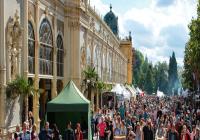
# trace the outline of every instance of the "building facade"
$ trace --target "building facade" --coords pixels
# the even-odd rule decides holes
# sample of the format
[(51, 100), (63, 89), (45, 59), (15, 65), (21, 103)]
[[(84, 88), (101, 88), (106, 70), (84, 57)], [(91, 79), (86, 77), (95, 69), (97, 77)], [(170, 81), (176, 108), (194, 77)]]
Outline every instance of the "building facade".
[[(24, 75), (29, 81), (33, 83), (35, 89), (41, 89), (41, 93), (29, 98), (29, 110), (33, 112), (36, 124), (38, 125), (44, 118), (46, 111), (46, 103), (50, 100), (56, 97), (69, 80), (73, 80), (80, 89), (83, 78), (83, 71), (89, 66), (95, 67), (95, 69), (99, 76), (100, 80), (110, 84), (121, 83), (127, 83), (131, 84), (132, 72), (131, 55), (132, 44), (131, 37), (121, 40), (119, 38), (97, 13), (90, 6), (88, 0), (24, 0), (20, 1), (16, 0), (1, 0), (0, 3), (0, 31), (0, 88), (0, 129), (11, 129), (18, 124), (21, 124), (21, 116), (23, 109), (22, 98), (19, 97), (13, 101), (7, 99), (5, 92), (6, 92), (6, 85), (17, 77), (15, 75)], [(98, 103), (98, 97), (93, 94), (91, 101), (96, 100)]]

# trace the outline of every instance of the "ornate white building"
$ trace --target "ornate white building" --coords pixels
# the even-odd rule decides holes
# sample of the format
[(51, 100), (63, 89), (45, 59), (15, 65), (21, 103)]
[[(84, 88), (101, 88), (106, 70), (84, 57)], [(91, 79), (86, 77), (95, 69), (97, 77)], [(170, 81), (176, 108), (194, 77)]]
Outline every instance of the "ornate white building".
[[(40, 95), (35, 94), (33, 97), (29, 97), (29, 110), (33, 112), (36, 124), (39, 124), (40, 120), (42, 120), (46, 111), (46, 103), (53, 98), (56, 97), (63, 87), (71, 78), (80, 89), (83, 78), (82, 71), (88, 66), (94, 66), (100, 78), (100, 80), (110, 84), (119, 83), (132, 83), (132, 46), (131, 37), (121, 41), (117, 35), (110, 28), (98, 14), (89, 5), (87, 0), (0, 0), (0, 6), (0, 77), (0, 129), (9, 129), (21, 123), (21, 115), (23, 111), (22, 99), (19, 97), (14, 102), (6, 98), (6, 85), (14, 79), (15, 79), (16, 75), (24, 75), (34, 85), (35, 89), (43, 89)], [(98, 97), (94, 94), (91, 99), (93, 102), (94, 98), (98, 103)]]

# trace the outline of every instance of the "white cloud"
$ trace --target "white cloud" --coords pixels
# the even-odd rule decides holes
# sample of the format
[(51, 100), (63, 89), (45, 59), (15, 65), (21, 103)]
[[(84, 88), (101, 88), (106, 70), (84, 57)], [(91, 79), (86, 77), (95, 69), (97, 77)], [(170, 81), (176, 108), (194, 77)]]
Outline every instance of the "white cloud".
[[(140, 7), (133, 7), (129, 9), (127, 9), (127, 12), (123, 13), (119, 13), (113, 9), (113, 10), (119, 18), (119, 25), (120, 35), (123, 36), (127, 35), (130, 29), (126, 27), (127, 21), (133, 21), (138, 23), (144, 25), (145, 28), (150, 30), (152, 32), (152, 36), (149, 37), (149, 41), (144, 40), (143, 44), (141, 41), (144, 37), (144, 35), (143, 34), (139, 35), (134, 33), (134, 27), (132, 27), (133, 33), (134, 34), (133, 39), (134, 44), (137, 44), (137, 46), (133, 45), (138, 49), (142, 51), (141, 52), (145, 53), (150, 60), (154, 63), (158, 61), (167, 61), (168, 63), (169, 58), (169, 54), (171, 54), (174, 46), (169, 46), (169, 44), (168, 40), (165, 36), (161, 35), (161, 31), (166, 28), (169, 27), (173, 27), (177, 25), (184, 27), (188, 34), (188, 25), (190, 22), (192, 17), (196, 16), (196, 10), (197, 0), (174, 0), (174, 2), (170, 5), (158, 7), (157, 2), (156, 0), (150, 0), (151, 2), (150, 4), (142, 8)], [(106, 11), (109, 11), (109, 5), (102, 2), (102, 0), (91, 0), (91, 3), (95, 4), (97, 9), (102, 12), (102, 15), (106, 15)], [(177, 56), (177, 61), (179, 65), (183, 65), (183, 55), (181, 56)], [(134, 37), (136, 37), (138, 42), (134, 42)], [(181, 46), (182, 52), (183, 52), (185, 46)], [(173, 39), (174, 35), (169, 34)], [(149, 42), (153, 42), (152, 43), (148, 45)], [(123, 8), (126, 8), (125, 4)], [(176, 48), (174, 48), (176, 54)], [(184, 44), (187, 40), (185, 40)]]

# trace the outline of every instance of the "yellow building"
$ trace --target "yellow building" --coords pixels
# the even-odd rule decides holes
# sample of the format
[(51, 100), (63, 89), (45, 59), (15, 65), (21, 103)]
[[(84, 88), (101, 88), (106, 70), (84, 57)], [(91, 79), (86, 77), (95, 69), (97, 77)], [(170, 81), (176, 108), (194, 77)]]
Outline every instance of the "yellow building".
[[(21, 116), (23, 109), (22, 99), (19, 97), (13, 101), (6, 99), (6, 85), (10, 82), (15, 79), (16, 75), (23, 75), (31, 81), (36, 89), (42, 89), (42, 93), (39, 95), (35, 94), (34, 97), (29, 97), (29, 110), (33, 112), (36, 124), (39, 124), (44, 117), (46, 110), (46, 103), (50, 100), (56, 97), (63, 87), (69, 80), (73, 80), (80, 89), (83, 78), (82, 71), (88, 66), (94, 66), (102, 82), (113, 84), (118, 83), (131, 83), (132, 73), (132, 57), (131, 52), (132, 44), (131, 37), (121, 41), (118, 36), (118, 31), (114, 32), (110, 27), (90, 6), (87, 0), (26, 0), (22, 1), (10, 0), (1, 0), (0, 3), (0, 31), (0, 88), (0, 129), (11, 129), (18, 124), (21, 124)], [(94, 94), (91, 98), (97, 102), (99, 97)]]

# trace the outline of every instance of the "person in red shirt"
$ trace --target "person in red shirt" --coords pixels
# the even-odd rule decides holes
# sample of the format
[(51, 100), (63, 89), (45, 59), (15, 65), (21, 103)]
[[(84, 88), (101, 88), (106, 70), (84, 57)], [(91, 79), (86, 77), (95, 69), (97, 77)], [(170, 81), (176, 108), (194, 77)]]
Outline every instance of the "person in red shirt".
[(191, 140), (189, 132), (187, 129), (186, 125), (183, 125), (183, 127), (181, 133), (180, 140)]
[(101, 117), (100, 120), (99, 124), (97, 126), (99, 132), (99, 136), (100, 140), (105, 140), (105, 133), (106, 127), (107, 127), (105, 122), (104, 121), (103, 117)]
[(77, 128), (76, 126), (75, 134), (76, 140), (83, 140), (83, 132), (82, 134), (80, 123), (77, 123)]

